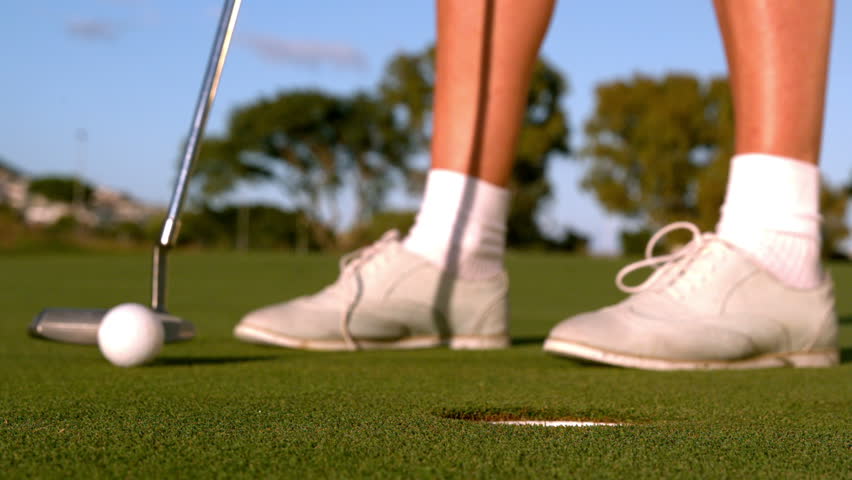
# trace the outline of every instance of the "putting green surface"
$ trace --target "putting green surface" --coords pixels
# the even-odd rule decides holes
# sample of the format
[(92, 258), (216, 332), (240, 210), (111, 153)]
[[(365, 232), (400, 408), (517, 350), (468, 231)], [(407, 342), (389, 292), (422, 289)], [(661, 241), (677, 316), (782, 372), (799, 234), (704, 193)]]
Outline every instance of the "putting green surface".
[[(232, 254), (176, 252), (172, 260), (170, 310), (195, 322), (200, 334), (193, 342), (166, 346), (155, 365), (125, 370), (108, 365), (96, 349), (32, 340), (24, 334), (29, 320), (44, 306), (105, 307), (128, 301), (147, 302), (149, 269), (147, 255), (76, 255), (0, 257), (0, 471), (5, 478), (75, 477), (167, 478), (172, 477), (352, 477), (551, 478), (555, 477), (852, 478), (852, 265), (833, 265), (841, 324), (842, 365), (832, 369), (657, 373), (587, 365), (542, 354), (539, 345), (551, 326), (566, 316), (620, 299), (611, 279), (624, 261), (525, 254), (511, 256), (514, 347), (506, 351), (460, 352), (443, 349), (400, 352), (314, 353), (242, 345), (231, 337), (231, 329), (241, 314), (253, 308), (317, 289), (336, 276), (336, 257), (294, 256), (278, 253)], [(630, 426), (577, 428), (526, 427), (472, 422), (465, 418), (585, 419), (628, 422)]]

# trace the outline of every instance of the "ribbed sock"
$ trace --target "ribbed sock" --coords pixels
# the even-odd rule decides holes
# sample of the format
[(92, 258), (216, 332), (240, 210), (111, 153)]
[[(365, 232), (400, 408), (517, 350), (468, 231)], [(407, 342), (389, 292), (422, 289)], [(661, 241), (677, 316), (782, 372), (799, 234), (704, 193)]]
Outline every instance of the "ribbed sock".
[(823, 276), (820, 264), (820, 248), (821, 242), (819, 206), (820, 177), (818, 167), (789, 158), (765, 154), (740, 154), (732, 159), (726, 195), (721, 217), (717, 227), (719, 237), (743, 250), (787, 285), (797, 288), (811, 288), (820, 284)]
[(491, 277), (503, 271), (503, 260), (505, 249), (506, 226), (510, 197), (508, 190), (471, 176), (448, 170), (429, 170), (424, 196), (415, 224), (404, 241), (405, 248), (429, 260), (441, 268), (455, 273), (464, 278), (479, 279)]

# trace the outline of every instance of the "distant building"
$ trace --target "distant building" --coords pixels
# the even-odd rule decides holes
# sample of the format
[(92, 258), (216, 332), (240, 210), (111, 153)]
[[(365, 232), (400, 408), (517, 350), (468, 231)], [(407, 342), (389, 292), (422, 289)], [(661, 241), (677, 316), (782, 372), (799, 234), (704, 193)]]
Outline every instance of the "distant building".
[(90, 208), (98, 218), (99, 223), (143, 223), (160, 212), (160, 209), (139, 203), (126, 194), (104, 187), (96, 187), (92, 199)]
[(126, 194), (101, 186), (95, 187), (91, 200), (85, 207), (77, 208), (68, 203), (49, 200), (40, 195), (30, 195), (29, 190), (30, 180), (23, 175), (0, 163), (0, 205), (6, 205), (19, 212), (26, 223), (33, 225), (49, 226), (67, 216), (73, 216), (79, 223), (92, 227), (121, 223), (144, 223), (160, 213), (162, 209), (142, 204)]
[(16, 210), (20, 210), (26, 207), (29, 185), (29, 181), (13, 170), (0, 164), (0, 204), (5, 204)]
[(27, 224), (36, 225), (52, 225), (64, 217), (70, 214), (71, 209), (69, 204), (48, 201), (43, 196), (34, 196), (32, 200), (22, 211), (23, 217)]

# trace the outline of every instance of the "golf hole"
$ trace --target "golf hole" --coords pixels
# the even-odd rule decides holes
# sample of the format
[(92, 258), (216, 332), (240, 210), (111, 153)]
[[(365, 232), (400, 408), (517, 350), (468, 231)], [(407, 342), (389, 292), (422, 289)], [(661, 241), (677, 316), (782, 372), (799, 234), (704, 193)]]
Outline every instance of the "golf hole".
[(603, 422), (574, 420), (507, 420), (503, 421), (488, 421), (487, 423), (499, 425), (539, 426), (552, 427), (596, 427), (603, 426), (607, 427), (620, 426), (626, 425), (622, 423)]
[(488, 409), (484, 410), (445, 410), (435, 413), (440, 417), (449, 419), (500, 425), (531, 426), (560, 427), (607, 427), (626, 426), (630, 423), (608, 418), (585, 418), (546, 411), (536, 411), (525, 409), (511, 409), (504, 411)]

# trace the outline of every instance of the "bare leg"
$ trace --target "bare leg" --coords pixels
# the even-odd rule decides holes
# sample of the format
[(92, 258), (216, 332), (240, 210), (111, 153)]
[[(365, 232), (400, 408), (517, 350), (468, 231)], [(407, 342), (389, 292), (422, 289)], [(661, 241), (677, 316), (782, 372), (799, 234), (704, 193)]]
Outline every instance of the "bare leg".
[(829, 48), (832, 24), (833, 0), (714, 0), (718, 20), (726, 48), (736, 115), (736, 153), (760, 152), (791, 158), (814, 164), (818, 163), (821, 139)]
[(526, 104), (526, 94), (539, 48), (551, 17), (555, 0), (532, 0), (521, 2), (486, 0), (438, 0), (437, 76), (434, 109), (434, 134), (432, 144), (432, 168), (450, 170), (476, 177), (499, 186), (507, 186), (512, 166), (519, 130)]
[(645, 283), (630, 289), (623, 284), (623, 275), (652, 263), (645, 260), (623, 269), (616, 281), (625, 292), (641, 292), (651, 288), (658, 292), (636, 303), (622, 302), (605, 309), (569, 318), (554, 327), (544, 345), (546, 352), (611, 364), (645, 369), (807, 367), (829, 366), (838, 364), (837, 325), (831, 284), (819, 268), (819, 155), (832, 10), (831, 0), (714, 0), (727, 52), (736, 118), (736, 155), (732, 161), (722, 218), (715, 235), (703, 236), (691, 225), (697, 240), (674, 257), (684, 270), (675, 275), (652, 275)]
[(820, 229), (819, 202), (820, 176), (817, 167), (820, 151), (833, 6), (832, 0), (816, 0), (805, 2), (793, 0), (715, 0), (718, 19), (727, 52), (735, 111), (735, 156), (732, 160), (725, 200), (717, 232), (723, 239), (740, 248), (789, 286), (800, 288), (814, 288), (822, 282), (823, 276), (819, 261), (820, 247)]
[[(520, 2), (497, 0), (438, 0), (437, 78), (434, 105), (434, 124), (432, 144), (432, 162), (417, 220), (404, 241), (405, 247), (446, 271), (467, 279), (491, 278), (502, 274), (510, 196), (507, 187), (512, 171), (520, 126), (525, 113), (527, 94), (538, 51), (552, 13), (555, 0), (531, 0)], [(435, 297), (439, 305), (450, 297), (451, 283), (446, 283)]]

